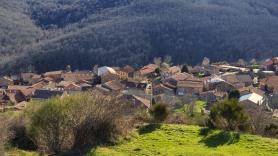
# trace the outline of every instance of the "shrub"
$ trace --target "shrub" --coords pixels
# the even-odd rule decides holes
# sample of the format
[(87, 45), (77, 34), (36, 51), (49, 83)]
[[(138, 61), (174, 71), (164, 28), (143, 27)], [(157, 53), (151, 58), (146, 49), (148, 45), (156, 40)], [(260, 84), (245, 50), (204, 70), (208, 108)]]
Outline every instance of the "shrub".
[(58, 153), (66, 152), (73, 149), (79, 148), (85, 145), (92, 145), (102, 143), (114, 143), (118, 141), (119, 137), (125, 134), (129, 128), (128, 122), (125, 117), (124, 102), (113, 96), (104, 96), (96, 94), (92, 95), (86, 94), (82, 94), (60, 98), (53, 98), (44, 102), (39, 103), (43, 106), (31, 114), (31, 124), (28, 130), (28, 134), (34, 141), (41, 151), (44, 151)]
[(7, 119), (1, 116), (0, 117), (0, 156), (3, 152), (4, 154), (5, 145), (7, 142), (11, 134), (9, 131), (9, 125), (8, 120), (5, 120)]
[(183, 73), (189, 73), (189, 70), (187, 65), (183, 65), (181, 71)]
[(209, 124), (216, 128), (218, 128), (226, 130), (239, 130), (242, 125), (247, 122), (248, 118), (248, 117), (244, 110), (242, 106), (240, 106), (238, 100), (234, 99), (230, 100), (226, 100), (221, 102), (217, 102), (212, 108), (209, 116), (210, 120), (208, 121), (212, 122)]
[(229, 92), (228, 99), (239, 99), (240, 97), (240, 92), (237, 90), (233, 90)]
[(169, 110), (167, 106), (168, 105), (162, 104), (155, 104), (155, 106), (154, 104), (150, 110), (149, 109), (150, 115), (151, 115), (154, 122), (162, 122), (166, 120), (169, 114)]
[(276, 125), (272, 123), (268, 125), (265, 127), (265, 134), (266, 136), (275, 137), (277, 138), (278, 136), (278, 125)]

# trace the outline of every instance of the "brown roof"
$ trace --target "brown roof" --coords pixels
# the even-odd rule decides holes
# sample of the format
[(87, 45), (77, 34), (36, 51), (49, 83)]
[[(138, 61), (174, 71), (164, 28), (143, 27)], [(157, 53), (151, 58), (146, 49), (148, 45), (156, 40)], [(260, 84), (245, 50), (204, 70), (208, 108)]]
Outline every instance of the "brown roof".
[(197, 80), (186, 80), (184, 81), (179, 81), (177, 85), (177, 87), (186, 88), (202, 88), (204, 86), (203, 81)]
[(144, 67), (140, 69), (140, 73), (143, 75), (146, 75), (154, 72), (158, 67), (158, 66), (154, 64), (150, 64), (146, 66), (144, 66)]
[(32, 88), (36, 89), (40, 89), (44, 87), (46, 85), (48, 85), (44, 82), (43, 81), (36, 83), (32, 85)]
[(126, 65), (126, 66), (122, 68), (122, 70), (128, 73), (132, 73), (135, 72), (135, 69), (132, 67), (128, 65)]
[(18, 91), (16, 92), (20, 91), (24, 96), (28, 96), (32, 94), (36, 89), (31, 86), (27, 86), (13, 85), (9, 85), (7, 90), (14, 91)]
[(47, 72), (43, 75), (47, 76), (54, 75), (59, 75), (63, 73), (63, 71), (61, 70), (57, 70), (59, 71), (53, 71)]
[(173, 66), (169, 68), (169, 71), (172, 73), (177, 73), (181, 71), (180, 67), (176, 66)]
[(142, 103), (148, 108), (150, 108), (150, 100), (148, 99), (142, 98), (138, 96), (133, 95), (134, 98)]
[(92, 80), (94, 76), (93, 77), (93, 73), (84, 71), (82, 72), (83, 71), (79, 71), (80, 72), (66, 73), (62, 74), (62, 78), (66, 81), (72, 81), (76, 82), (84, 80)]
[(174, 79), (176, 81), (182, 81), (186, 80), (190, 78), (193, 78), (193, 75), (186, 73), (178, 73), (166, 79)]
[(103, 84), (103, 87), (110, 89), (114, 91), (118, 91), (122, 89), (123, 87), (123, 86), (119, 81), (111, 80), (113, 81), (109, 81)]
[(21, 73), (21, 78), (26, 79), (30, 79), (32, 77), (34, 77), (32, 76), (36, 74), (33, 73)]
[(239, 81), (237, 77), (237, 75), (233, 74), (229, 74), (231, 75), (224, 75), (222, 78), (226, 81), (230, 83), (239, 83)]
[(253, 81), (250, 75), (246, 74), (242, 75), (238, 75), (236, 76), (239, 81), (242, 82), (246, 83), (247, 82), (253, 82)]
[(263, 65), (267, 66), (275, 64), (278, 64), (278, 57), (274, 57), (274, 58), (269, 59), (264, 62)]
[(31, 86), (27, 86), (17, 85), (9, 85), (8, 88), (8, 90), (22, 90), (26, 89), (31, 88)]
[(244, 87), (239, 89), (240, 93), (247, 92), (251, 93), (255, 93), (259, 95), (264, 96), (265, 94), (265, 92), (257, 88), (251, 86), (249, 87)]
[(267, 79), (265, 84), (269, 87), (275, 89), (273, 90), (277, 90), (278, 88), (278, 76), (272, 76), (268, 78)]

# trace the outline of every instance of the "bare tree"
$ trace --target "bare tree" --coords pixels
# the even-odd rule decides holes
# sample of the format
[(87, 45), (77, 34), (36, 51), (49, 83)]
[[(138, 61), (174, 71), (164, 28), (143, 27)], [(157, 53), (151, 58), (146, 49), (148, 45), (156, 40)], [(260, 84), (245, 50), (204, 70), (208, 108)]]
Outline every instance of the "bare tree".
[(206, 66), (210, 64), (210, 59), (206, 57), (204, 57), (202, 63), (203, 66)]
[(172, 63), (172, 57), (168, 55), (167, 54), (164, 58), (164, 63), (168, 64), (169, 65), (173, 64)]
[(161, 66), (162, 61), (161, 57), (156, 57), (153, 59), (153, 63), (157, 65), (157, 66)]

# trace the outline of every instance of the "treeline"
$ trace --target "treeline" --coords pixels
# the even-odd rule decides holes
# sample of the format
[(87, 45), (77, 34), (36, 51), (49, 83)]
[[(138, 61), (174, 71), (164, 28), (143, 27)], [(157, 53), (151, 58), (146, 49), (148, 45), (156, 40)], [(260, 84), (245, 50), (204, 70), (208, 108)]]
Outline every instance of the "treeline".
[[(4, 38), (10, 42), (1, 41), (1, 53), (7, 52), (0, 66), (2, 73), (15, 72), (30, 65), (34, 66), (40, 72), (63, 68), (70, 63), (74, 69), (90, 69), (93, 64), (106, 65), (122, 65), (129, 64), (135, 66), (139, 66), (151, 61), (155, 57), (172, 56), (174, 63), (180, 63), (197, 64), (204, 56), (208, 57), (213, 61), (233, 61), (243, 58), (247, 59), (254, 58), (261, 59), (277, 55), (278, 51), (277, 29), (278, 25), (277, 15), (278, 1), (272, 0), (267, 2), (258, 0), (230, 1), (213, 0), (208, 2), (188, 0), (158, 0), (150, 1), (144, 0), (140, 1), (126, 0), (92, 0), (54, 1), (27, 0), (27, 3), (20, 5), (24, 11), (18, 11), (24, 20), (14, 20), (20, 23), (29, 24), (27, 32), (24, 26), (13, 27), (11, 22), (6, 21), (10, 33), (15, 33)], [(11, 5), (6, 5), (5, 10), (10, 10)], [(6, 29), (2, 28), (0, 33)]]

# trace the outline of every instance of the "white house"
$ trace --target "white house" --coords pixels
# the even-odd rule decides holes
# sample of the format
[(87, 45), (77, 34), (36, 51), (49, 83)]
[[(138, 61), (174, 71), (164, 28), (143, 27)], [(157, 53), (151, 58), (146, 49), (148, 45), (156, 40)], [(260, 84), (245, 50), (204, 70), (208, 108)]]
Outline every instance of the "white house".
[(242, 104), (255, 104), (262, 105), (262, 104), (264, 101), (264, 97), (258, 94), (254, 93), (251, 93), (240, 97), (239, 102)]

